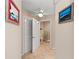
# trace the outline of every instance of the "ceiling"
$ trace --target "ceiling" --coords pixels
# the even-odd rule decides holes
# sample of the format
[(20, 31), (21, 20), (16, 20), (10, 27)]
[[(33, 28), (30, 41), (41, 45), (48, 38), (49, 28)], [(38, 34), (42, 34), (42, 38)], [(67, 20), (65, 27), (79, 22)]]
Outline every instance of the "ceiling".
[(42, 8), (44, 11), (43, 13), (46, 15), (53, 15), (54, 11), (53, 0), (22, 0), (22, 8), (23, 10), (28, 12), (34, 15), (37, 15)]

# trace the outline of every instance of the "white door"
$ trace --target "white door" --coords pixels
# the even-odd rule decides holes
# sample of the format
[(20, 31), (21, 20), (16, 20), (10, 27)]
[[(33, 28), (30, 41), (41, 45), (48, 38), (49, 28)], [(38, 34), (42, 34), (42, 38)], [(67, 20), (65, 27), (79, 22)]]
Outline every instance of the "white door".
[(34, 19), (33, 18), (32, 25), (32, 52), (35, 52), (40, 46), (40, 22)]
[(23, 35), (22, 44), (23, 42), (22, 49), (22, 54), (23, 52), (22, 56), (23, 55), (29, 52), (30, 50), (31, 52), (32, 46), (31, 48), (32, 44), (32, 20), (26, 18), (22, 19), (26, 21), (23, 22)]

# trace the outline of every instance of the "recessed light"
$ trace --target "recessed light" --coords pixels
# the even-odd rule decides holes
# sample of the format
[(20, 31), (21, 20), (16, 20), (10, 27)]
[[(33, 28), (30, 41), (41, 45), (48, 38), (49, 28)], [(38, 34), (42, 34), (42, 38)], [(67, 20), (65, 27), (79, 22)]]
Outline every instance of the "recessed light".
[(41, 13), (38, 14), (39, 17), (43, 17), (43, 14)]

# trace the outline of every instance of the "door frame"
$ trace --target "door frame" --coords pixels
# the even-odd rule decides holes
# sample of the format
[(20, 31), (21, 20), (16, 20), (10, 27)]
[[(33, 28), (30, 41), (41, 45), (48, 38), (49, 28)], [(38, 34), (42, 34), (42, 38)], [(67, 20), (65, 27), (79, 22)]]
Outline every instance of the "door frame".
[[(49, 31), (51, 28), (50, 24), (51, 26), (50, 21), (51, 20), (42, 20), (39, 22), (49, 22)], [(48, 39), (50, 40), (49, 46), (51, 47), (51, 38)], [(50, 35), (50, 30), (49, 32), (49, 37), (50, 37), (51, 33)]]

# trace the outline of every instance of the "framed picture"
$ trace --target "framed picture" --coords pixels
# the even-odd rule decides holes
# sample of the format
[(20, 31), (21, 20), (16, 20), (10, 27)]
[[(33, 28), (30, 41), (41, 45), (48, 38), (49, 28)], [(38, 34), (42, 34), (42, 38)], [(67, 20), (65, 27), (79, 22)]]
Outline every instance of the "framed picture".
[(12, 0), (9, 0), (8, 9), (8, 21), (15, 24), (19, 24), (19, 15), (20, 11), (19, 10), (15, 4)]
[(59, 13), (59, 23), (64, 23), (72, 21), (73, 20), (72, 16), (73, 18), (73, 3), (61, 11)]

